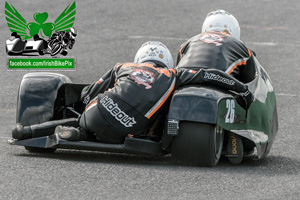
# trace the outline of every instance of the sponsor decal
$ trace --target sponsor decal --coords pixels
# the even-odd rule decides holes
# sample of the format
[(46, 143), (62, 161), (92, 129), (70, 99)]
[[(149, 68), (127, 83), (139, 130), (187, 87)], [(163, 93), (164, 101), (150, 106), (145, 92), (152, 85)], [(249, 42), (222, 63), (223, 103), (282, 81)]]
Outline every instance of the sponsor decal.
[(104, 81), (103, 78), (100, 78), (97, 82), (97, 84), (100, 84)]
[(232, 149), (232, 154), (236, 155), (237, 153), (237, 140), (235, 136), (235, 134), (231, 133), (230, 134), (231, 143)]
[[(171, 71), (173, 70), (164, 69), (156, 67), (149, 63), (143, 63), (139, 64), (131, 63), (125, 63), (122, 67), (122, 68), (133, 67), (147, 67), (155, 70), (159, 73), (161, 73), (167, 76), (168, 77), (172, 76), (171, 75)], [(173, 72), (175, 73), (174, 70)]]
[(157, 49), (157, 47), (153, 48), (149, 48), (149, 50), (153, 51)]
[[(140, 59), (142, 59), (148, 56), (155, 57), (159, 54), (160, 55), (164, 54), (163, 53), (161, 50), (160, 53), (157, 49), (157, 47), (153, 47), (155, 48), (148, 48), (150, 49), (145, 52), (146, 54)], [(160, 56), (159, 56), (160, 58), (162, 57)]]
[(84, 98), (83, 103), (87, 105), (88, 104), (90, 100), (90, 96), (88, 95), (85, 97)]
[(217, 34), (211, 33), (206, 33), (202, 35), (201, 36), (199, 39), (199, 40), (209, 44), (215, 44), (217, 46), (221, 46), (223, 41), (224, 41), (224, 40), (223, 36)]
[(141, 84), (145, 86), (145, 89), (149, 89), (153, 87), (149, 84), (152, 84), (155, 80), (154, 76), (155, 77), (154, 73), (144, 69), (133, 69), (133, 72), (131, 73), (131, 77), (134, 79), (137, 84)]
[(227, 112), (225, 119), (225, 123), (234, 123), (235, 115), (235, 101), (233, 100), (227, 99), (226, 102), (226, 108), (228, 109)]
[(215, 75), (217, 74), (205, 72), (204, 76), (204, 80), (205, 79), (215, 80), (229, 85), (234, 85), (235, 83), (235, 81), (234, 80), (230, 80), (219, 75)]
[(123, 125), (126, 127), (132, 127), (136, 122), (134, 118), (135, 117), (131, 117), (119, 108), (118, 104), (113, 101), (112, 99), (107, 96), (103, 96), (105, 97), (100, 100), (101, 105), (118, 121)]

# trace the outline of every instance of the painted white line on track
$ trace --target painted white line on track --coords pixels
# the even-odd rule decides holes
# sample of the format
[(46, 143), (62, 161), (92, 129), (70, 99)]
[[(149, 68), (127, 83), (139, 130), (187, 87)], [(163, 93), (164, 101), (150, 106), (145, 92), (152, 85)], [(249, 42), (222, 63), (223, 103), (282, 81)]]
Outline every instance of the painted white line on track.
[(245, 25), (240, 27), (242, 28), (240, 29), (252, 29), (263, 30), (270, 31), (277, 30), (281, 30), (285, 31), (290, 29), (289, 28), (285, 26), (269, 27), (255, 26), (247, 25), (249, 26)]
[(246, 42), (246, 44), (250, 44), (260, 46), (278, 46), (279, 44), (279, 43), (265, 42)]
[(152, 36), (151, 36), (130, 36), (127, 38), (132, 39), (150, 39), (165, 40), (182, 40), (184, 41), (189, 39), (189, 38), (169, 37)]
[(300, 95), (295, 94), (291, 94), (281, 93), (276, 93), (276, 96), (282, 96), (293, 97), (297, 97)]
[[(188, 40), (190, 38), (173, 37), (155, 36), (144, 36), (138, 35), (136, 36), (128, 36), (129, 39), (137, 39), (158, 40), (172, 40), (183, 41), (183, 42)], [(259, 46), (292, 46), (296, 47), (300, 46), (300, 44), (298, 43), (284, 43), (266, 42), (257, 42), (247, 41), (244, 43)]]
[(0, 137), (2, 139), (10, 139), (12, 137)]

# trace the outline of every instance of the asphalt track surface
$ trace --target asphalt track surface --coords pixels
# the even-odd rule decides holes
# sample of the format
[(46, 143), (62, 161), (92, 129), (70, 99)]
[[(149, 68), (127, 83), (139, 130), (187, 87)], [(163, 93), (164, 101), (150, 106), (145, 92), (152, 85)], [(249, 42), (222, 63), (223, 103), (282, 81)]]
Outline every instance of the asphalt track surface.
[[(217, 0), (207, 1), (201, 0), (169, 1), (165, 0), (155, 1), (122, 0), (110, 1), (77, 1), (77, 9), (75, 27), (80, 31), (74, 47), (70, 54), (77, 57), (77, 70), (72, 72), (60, 71), (77, 83), (90, 83), (99, 79), (99, 77), (118, 62), (132, 61), (135, 53), (142, 43), (149, 40), (158, 40), (166, 44), (174, 55), (186, 39), (199, 33), (203, 21), (208, 11), (222, 8), (234, 14), (239, 20), (242, 31), (241, 37), (251, 49), (255, 51), (260, 62), (268, 72), (272, 80), (276, 93), (279, 118), (279, 131), (271, 152), (266, 159), (258, 161), (247, 160), (239, 165), (232, 165), (224, 159), (214, 168), (185, 167), (172, 164), (170, 157), (153, 159), (145, 157), (72, 150), (59, 150), (54, 154), (45, 154), (29, 153), (22, 147), (8, 145), (5, 141), (11, 137), (11, 130), (15, 124), (15, 110), (18, 85), (26, 71), (7, 71), (6, 61), (7, 57), (4, 49), (5, 41), (10, 35), (5, 19), (4, 10), (4, 0), (0, 4), (0, 41), (2, 49), (0, 55), (1, 66), (0, 81), (0, 199), (300, 199), (300, 141), (299, 128), (300, 106), (299, 100), (300, 96), (299, 83), (300, 79), (299, 58), (299, 15), (300, 1), (296, 0), (285, 1), (277, 0), (246, 1), (229, 0), (225, 1)], [(32, 15), (36, 12), (48, 12), (49, 16), (48, 21), (53, 21), (71, 1), (9, 0), (26, 20), (33, 20)]]

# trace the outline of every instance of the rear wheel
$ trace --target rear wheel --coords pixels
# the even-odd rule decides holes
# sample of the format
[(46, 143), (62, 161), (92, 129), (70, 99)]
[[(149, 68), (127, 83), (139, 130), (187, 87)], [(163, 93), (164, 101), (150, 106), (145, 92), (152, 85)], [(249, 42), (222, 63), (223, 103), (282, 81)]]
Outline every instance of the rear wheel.
[(44, 53), (45, 55), (44, 50), (40, 50), (38, 51), (39, 55), (44, 55)]
[(25, 149), (30, 152), (37, 153), (54, 153), (56, 150), (56, 148), (45, 148), (31, 147), (25, 146)]
[(171, 156), (173, 161), (177, 163), (192, 165), (203, 166), (210, 166), (208, 167), (216, 166), (221, 156), (223, 147), (224, 133), (223, 129), (215, 125), (195, 122), (181, 122), (178, 135), (174, 137), (171, 146)]

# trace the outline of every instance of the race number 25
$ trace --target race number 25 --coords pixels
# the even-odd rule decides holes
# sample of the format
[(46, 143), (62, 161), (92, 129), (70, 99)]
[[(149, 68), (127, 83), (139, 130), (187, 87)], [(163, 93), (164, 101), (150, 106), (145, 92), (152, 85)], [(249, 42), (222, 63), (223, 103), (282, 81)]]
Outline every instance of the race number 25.
[(225, 119), (225, 123), (232, 123), (234, 122), (235, 110), (235, 101), (233, 100), (227, 99), (226, 102), (227, 113)]

